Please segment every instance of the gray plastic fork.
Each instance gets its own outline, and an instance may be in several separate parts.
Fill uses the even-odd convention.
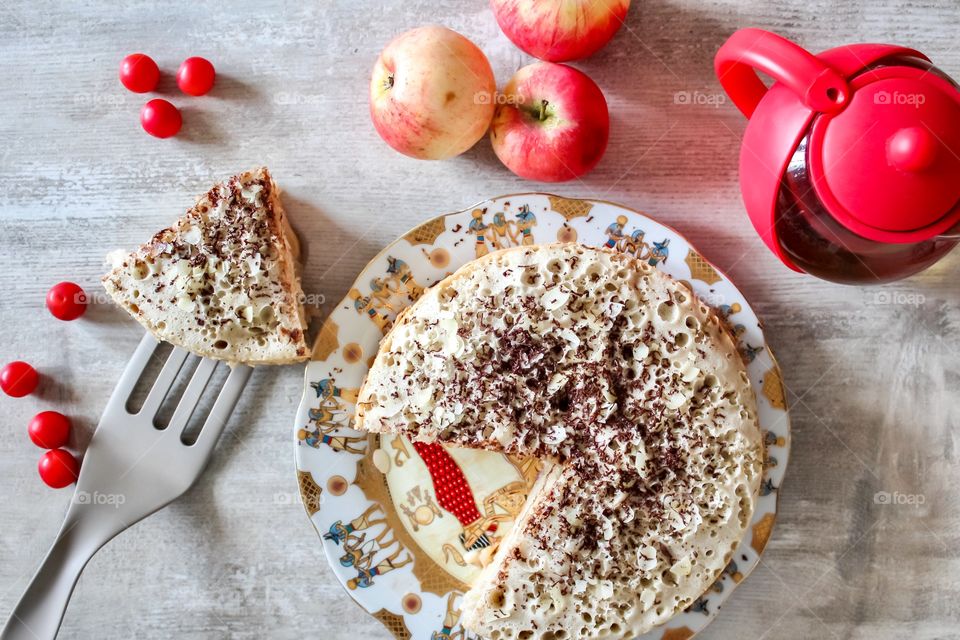
[[[89,559],[107,542],[128,527],[165,506],[186,492],[201,474],[252,370],[246,366],[234,366],[193,444],[184,444],[182,435],[217,365],[215,360],[201,359],[183,393],[167,427],[161,430],[154,426],[154,419],[189,354],[177,347],[168,356],[141,409],[134,415],[127,410],[128,400],[159,344],[149,333],[140,343],[114,391],[85,453],[75,492],[60,532],[0,634],[0,640],[45,640],[55,638],[74,587]]]

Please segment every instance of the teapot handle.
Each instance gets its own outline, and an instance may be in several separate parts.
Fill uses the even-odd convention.
[[[744,115],[749,119],[768,89],[757,74],[758,69],[791,89],[809,109],[819,112],[835,112],[844,107],[849,97],[849,88],[845,79],[834,69],[806,50],[776,34],[755,28],[737,30],[720,48],[715,58],[715,71],[725,91]]]

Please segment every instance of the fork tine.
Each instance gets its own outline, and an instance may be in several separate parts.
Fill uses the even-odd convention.
[[[251,367],[243,365],[234,365],[232,369],[204,423],[194,446],[198,445],[207,448],[212,448],[219,438],[253,370]]]
[[[125,368],[107,404],[107,408],[124,407],[144,371],[154,354],[159,343],[150,333],[146,333],[140,342],[135,352]]]
[[[177,432],[182,431],[187,424],[199,401],[201,396],[217,365],[217,361],[207,358],[202,358],[197,366],[184,392],[179,401],[167,428]]]
[[[161,371],[155,381],[139,412],[141,414],[149,416],[155,414],[169,391],[189,354],[184,348],[176,347],[169,355]]]

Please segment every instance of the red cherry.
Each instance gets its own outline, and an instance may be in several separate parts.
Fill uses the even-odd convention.
[[[28,430],[31,441],[38,446],[45,449],[55,449],[65,446],[69,439],[71,423],[68,417],[56,411],[44,411],[36,415],[29,423]]]
[[[12,397],[22,397],[31,393],[36,389],[39,377],[36,371],[32,366],[25,362],[19,361],[10,362],[0,370],[0,388],[8,395]]]
[[[162,99],[154,99],[145,104],[141,111],[140,118],[143,129],[151,135],[160,138],[167,138],[175,135],[181,129],[182,119],[179,110],[171,103]]]
[[[195,96],[203,95],[209,92],[213,86],[215,79],[215,70],[213,64],[201,57],[190,57],[181,64],[177,73],[177,85],[185,93]]]
[[[73,455],[62,449],[56,449],[45,452],[39,461],[38,469],[41,479],[50,487],[59,489],[68,486],[76,481],[79,470],[79,464]]]
[[[159,80],[159,69],[156,63],[147,55],[140,53],[134,53],[125,57],[121,64],[119,74],[121,83],[129,90],[136,93],[144,93],[154,90]]]
[[[87,297],[85,291],[77,284],[70,282],[61,282],[51,288],[46,297],[46,306],[53,316],[61,320],[69,321],[78,318],[84,314],[87,306]]]

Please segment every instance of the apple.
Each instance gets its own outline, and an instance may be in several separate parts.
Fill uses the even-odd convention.
[[[469,149],[486,133],[493,115],[496,86],[493,71],[484,53],[467,38],[445,27],[433,25],[414,29],[401,34],[388,44],[375,64],[370,84],[370,114],[377,132],[392,147],[403,154],[420,159],[441,159],[455,156]]]
[[[530,55],[546,61],[559,62],[574,60],[592,55],[606,44],[623,24],[630,4],[630,0],[491,0],[491,6],[500,27],[511,41]]]
[[[600,88],[585,74],[569,66],[548,62],[539,62],[522,68],[512,77],[499,98],[490,133],[491,143],[498,158],[512,171],[523,178],[547,182],[567,181],[587,173],[599,162],[606,148],[609,135],[609,115],[606,101]]]

